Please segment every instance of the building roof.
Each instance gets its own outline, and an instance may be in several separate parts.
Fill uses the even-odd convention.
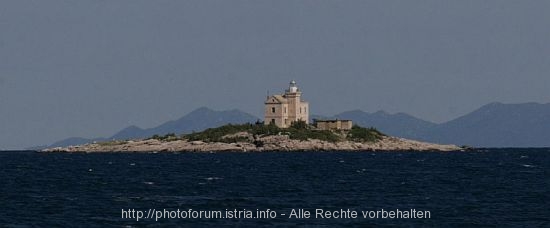
[[[353,121],[351,120],[334,119],[323,119],[325,120],[314,119],[315,122],[335,122],[339,121],[344,122]]]
[[[287,99],[285,98],[281,95],[271,95],[273,96],[269,96],[266,102],[267,103],[287,103]],[[273,101],[274,100],[276,101]]]

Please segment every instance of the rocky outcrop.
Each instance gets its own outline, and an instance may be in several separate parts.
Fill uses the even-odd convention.
[[[454,145],[442,145],[422,142],[394,137],[384,136],[379,140],[375,142],[360,142],[350,141],[332,142],[322,141],[317,139],[299,140],[290,139],[287,135],[278,135],[261,137],[255,139],[246,133],[241,133],[227,137],[233,137],[237,136],[243,138],[248,137],[256,141],[252,142],[249,141],[245,142],[231,143],[213,142],[191,141],[186,140],[164,141],[153,139],[134,141],[116,141],[86,144],[78,146],[60,147],[43,150],[45,152],[227,152],[250,152],[273,151],[459,151],[463,149]]]

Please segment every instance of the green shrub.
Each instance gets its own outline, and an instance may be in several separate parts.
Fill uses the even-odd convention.
[[[297,121],[292,124],[290,128],[282,129],[273,124],[266,125],[262,124],[249,124],[251,123],[235,125],[230,124],[215,128],[210,128],[200,132],[195,132],[183,136],[186,140],[193,141],[216,142],[234,143],[241,142],[250,142],[261,146],[263,143],[258,140],[251,141],[248,137],[241,136],[231,137],[224,137],[224,136],[242,132],[247,132],[251,134],[256,138],[273,135],[289,135],[289,139],[301,140],[316,139],[331,142],[337,142],[343,140],[344,135],[339,133],[327,130],[313,130],[309,129],[307,124],[303,121]],[[380,139],[385,135],[373,128],[363,128],[355,125],[345,136],[351,140],[361,142],[372,142]]]
[[[247,131],[256,136],[261,135],[276,135],[278,134],[283,130],[273,124],[268,124],[270,125],[253,125],[249,131]]]
[[[296,129],[308,129],[308,126],[306,122],[302,120],[297,120],[299,121],[294,121],[292,122],[290,127]]]
[[[160,136],[156,134],[155,134],[149,139],[153,139],[160,140],[161,136]]]
[[[156,134],[149,138],[149,139],[153,139],[161,141],[173,141],[178,140],[178,138],[175,133],[170,133],[163,136],[158,136],[160,135]]]
[[[350,131],[348,132],[347,137],[348,138],[354,141],[363,142],[374,142],[379,140],[383,138],[381,137],[386,135],[380,132],[376,129],[371,127],[372,128],[364,128],[357,125],[354,125]]]
[[[110,141],[107,141],[99,142],[96,144],[103,146],[110,146],[123,145],[128,143],[128,141],[114,140]]]

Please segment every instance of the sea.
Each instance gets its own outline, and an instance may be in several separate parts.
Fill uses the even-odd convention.
[[[46,153],[28,151],[0,151],[0,227],[271,227],[377,227],[381,226],[418,227],[550,227],[550,149],[480,149],[467,152],[287,152],[252,153]]]

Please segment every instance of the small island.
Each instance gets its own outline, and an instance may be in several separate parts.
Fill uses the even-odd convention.
[[[373,128],[366,128],[355,125],[348,130],[321,130],[307,124],[303,121],[297,121],[287,128],[280,128],[274,124],[263,125],[263,123],[234,125],[230,124],[215,128],[211,128],[204,131],[182,135],[168,134],[163,136],[155,135],[148,139],[132,140],[115,140],[103,142],[98,142],[75,146],[53,148],[42,150],[46,152],[238,152],[299,151],[460,151],[465,149],[454,145],[443,145],[428,143],[388,136]]]
[[[283,94],[268,95],[264,103],[264,122],[258,121],[254,124],[230,124],[215,128],[207,129],[201,132],[179,135],[173,133],[162,136],[155,135],[148,139],[130,140],[116,140],[86,144],[78,146],[60,147],[43,150],[45,152],[218,152],[222,151],[245,152],[276,151],[458,151],[464,149],[453,145],[442,145],[409,140],[385,135],[374,128],[366,128],[354,125],[351,120],[332,119],[328,120],[314,120],[312,124],[309,123],[309,102],[302,100],[302,93],[293,79]]]

